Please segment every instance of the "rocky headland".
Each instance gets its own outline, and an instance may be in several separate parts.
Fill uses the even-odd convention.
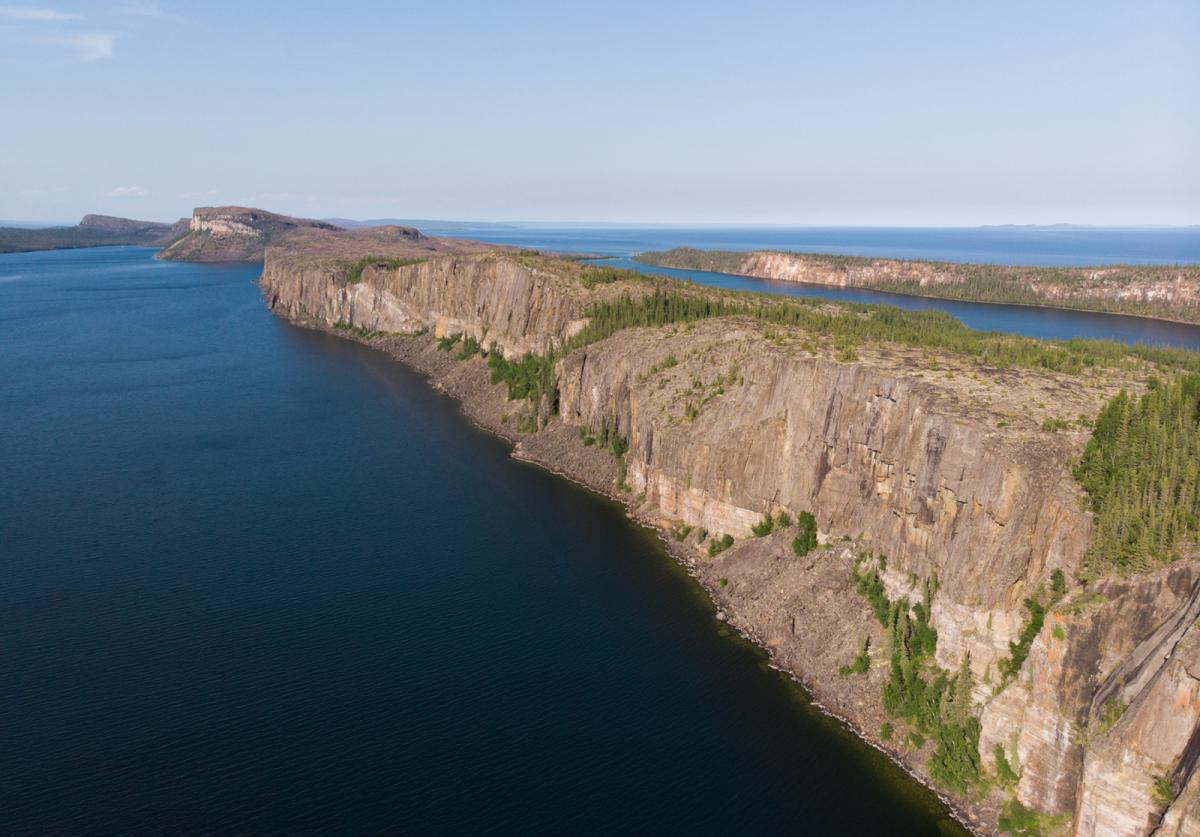
[[[1050,346],[1021,338],[974,335],[946,317],[740,295],[519,251],[425,236],[407,227],[348,232],[304,228],[267,243],[261,288],[270,310],[295,323],[365,342],[424,372],[480,425],[510,440],[520,456],[622,500],[636,519],[659,529],[669,549],[711,593],[719,615],[761,645],[827,708],[944,794],[972,828],[981,833],[1200,834],[1200,735],[1200,565],[1188,547],[1136,567],[1102,564],[1096,545],[1109,524],[1073,471],[1119,399],[1165,391],[1192,371],[1195,356],[1111,347]]]
[[[161,247],[183,234],[187,225],[186,219],[172,224],[135,220],[102,215],[88,214],[76,226],[39,228],[0,228],[0,253],[82,248],[119,245]]]
[[[904,294],[961,300],[1071,308],[1101,312],[1120,313],[1197,323],[1200,319],[1200,266],[1125,265],[1069,268],[1025,267],[857,257],[774,251],[733,252],[678,248],[666,251],[641,253],[634,258],[643,263],[674,268],[721,272],[763,279],[845,287],[857,287]]]
[[[253,208],[233,206],[219,207],[203,207],[195,209],[185,231],[161,250],[157,259],[205,262],[256,262],[262,260],[267,245],[296,230],[314,230],[337,231],[339,227],[325,222],[280,215]]]

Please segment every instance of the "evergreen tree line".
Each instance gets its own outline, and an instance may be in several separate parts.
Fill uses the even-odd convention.
[[[923,260],[879,260],[869,257],[790,253],[816,266],[839,272],[872,267],[881,262],[899,264],[900,270],[889,270],[874,278],[859,275],[856,286],[920,296],[1016,304],[1047,305],[1048,298],[1042,289],[1049,285],[1065,287],[1073,293],[1069,296],[1055,296],[1052,306],[1110,312],[1157,316],[1173,319],[1200,320],[1200,306],[1133,296],[1116,297],[1104,293],[1106,287],[1133,287],[1189,274],[1193,281],[1198,272],[1193,266],[1163,265],[1117,265],[1104,268],[1105,277],[1097,283],[1094,268],[1073,267],[1022,267],[1001,265],[952,263]],[[684,269],[737,273],[741,270],[748,254],[744,252],[698,250],[693,248],[676,248],[671,250],[637,254],[635,260],[648,264]],[[934,284],[923,282],[925,271],[904,272],[908,265],[927,267],[954,278],[953,282]]]
[[[984,365],[1000,368],[1031,368],[1077,374],[1096,367],[1117,367],[1135,358],[1169,367],[1200,372],[1200,353],[1166,347],[1129,346],[1113,341],[1075,339],[1062,341],[1043,341],[1021,336],[973,330],[943,311],[907,311],[890,306],[830,302],[818,299],[780,299],[761,294],[701,291],[675,282],[675,289],[660,283],[653,292],[635,299],[628,296],[595,304],[587,311],[588,325],[567,344],[566,351],[601,340],[625,328],[692,322],[715,317],[743,316],[774,324],[799,327],[818,336],[830,338],[839,350],[865,343],[886,342],[965,355]]]
[[[1095,514],[1095,531],[1086,569],[1091,577],[1113,569],[1122,574],[1143,571],[1179,557],[1181,551],[1193,543],[1200,527],[1200,375],[1186,374],[1162,382],[1152,378],[1150,389],[1138,398],[1121,391],[1100,412],[1074,475],[1088,494],[1090,508]]]
[[[971,694],[973,679],[966,658],[954,675],[941,669],[932,662],[936,649],[937,633],[930,625],[930,605],[937,588],[936,579],[926,580],[923,601],[911,606],[906,597],[890,603],[877,569],[860,573],[857,563],[852,572],[856,590],[868,600],[876,617],[887,633],[889,652],[889,678],[882,690],[884,708],[891,717],[908,719],[921,733],[932,736],[937,748],[929,762],[930,776],[941,785],[963,794],[981,778],[981,766],[978,752],[980,725],[972,713]]]

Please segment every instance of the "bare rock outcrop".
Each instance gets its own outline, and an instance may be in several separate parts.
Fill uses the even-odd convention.
[[[325,222],[279,215],[258,209],[233,206],[220,207],[202,207],[194,210],[187,232],[165,247],[156,257],[167,260],[210,262],[253,262],[262,260],[267,244],[279,240],[288,233],[302,229],[335,230],[340,229]]]

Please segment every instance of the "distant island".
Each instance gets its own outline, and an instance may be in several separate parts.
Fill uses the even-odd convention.
[[[77,226],[40,228],[0,227],[0,253],[7,253],[122,245],[162,247],[187,231],[188,219],[183,219],[172,224],[128,219],[88,213]]]
[[[1200,324],[1200,265],[1123,265],[1088,267],[1029,267],[878,258],[761,250],[744,252],[676,248],[670,250],[637,254],[634,259],[645,264],[688,270],[719,272],[756,278],[842,287],[856,287],[909,295],[969,301],[1042,306],[1136,315]]]

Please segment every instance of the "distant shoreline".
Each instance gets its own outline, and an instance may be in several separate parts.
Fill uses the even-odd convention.
[[[1200,327],[1200,263],[1158,264],[1131,263],[1062,267],[1016,266],[934,260],[852,256],[778,250],[724,251],[677,248],[666,251],[636,253],[631,260],[644,265],[682,271],[692,270],[766,281],[877,293],[903,297],[1035,309],[1069,311],[1140,319]],[[1192,319],[1136,310],[1118,310],[1088,304],[1109,294],[1116,297],[1134,287],[1146,296],[1161,295],[1165,304],[1196,311]],[[1013,293],[1009,300],[955,292],[958,288],[984,285],[1001,293]],[[1043,293],[1045,288],[1063,294],[1043,300],[1015,296],[1021,293]],[[908,283],[945,288],[944,293],[929,293],[908,287]],[[1109,284],[1100,286],[1089,274],[1128,274],[1104,279]],[[1086,279],[1094,283],[1082,291],[1072,285]],[[1178,293],[1179,301],[1164,298],[1169,293]]]

